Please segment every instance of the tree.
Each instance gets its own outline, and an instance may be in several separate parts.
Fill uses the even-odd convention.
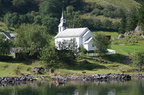
[[[74,28],[81,27],[82,20],[81,19],[80,15],[80,11],[74,11],[74,7],[72,6],[68,6],[66,9],[66,14],[67,22],[69,27]]]
[[[113,26],[112,24],[114,30],[118,30],[119,28],[120,23],[118,22],[113,22]]]
[[[137,65],[138,66],[140,71],[142,71],[142,67],[144,64],[144,52],[139,52],[135,54],[133,58],[133,64]]]
[[[58,48],[57,46],[58,52],[59,61],[63,62],[61,63],[66,63],[68,65],[74,65],[75,63],[75,56],[78,51],[77,44],[76,40],[74,39],[72,39],[68,41],[65,40],[61,42],[58,42]]]
[[[84,5],[84,1],[82,0],[62,0],[64,1],[64,5],[69,6],[73,6],[75,9],[75,11],[82,10]]]
[[[8,55],[10,53],[10,49],[12,45],[12,42],[10,40],[6,39],[6,37],[4,35],[0,35],[0,55]]]
[[[39,54],[41,50],[42,49],[47,45],[49,45],[49,40],[50,38],[48,33],[47,32],[46,27],[33,24],[23,24],[16,30],[17,34],[17,37],[15,41],[15,45],[16,43],[17,47],[21,47],[23,51],[21,52],[28,53],[29,53],[29,55]]]
[[[54,17],[60,17],[60,15],[62,8],[62,1],[60,0],[46,0],[40,4],[39,11],[41,15],[48,15]]]
[[[138,23],[141,27],[142,25],[143,30],[144,28],[144,13],[143,15],[144,11],[144,0],[141,0],[140,4],[141,4],[139,9],[138,10]]]
[[[134,14],[137,12],[132,12],[130,15],[130,16],[127,23],[127,30],[129,31],[133,31],[136,27],[138,22],[137,15],[138,14]]]
[[[5,22],[8,28],[13,27],[17,28],[18,27],[20,22],[19,21],[19,14],[15,12],[16,13],[11,13],[13,14],[9,13],[5,14],[4,19]]]
[[[58,47],[56,47],[60,50],[70,50],[74,53],[76,53],[78,51],[78,47],[76,46],[78,46],[76,40],[77,39],[72,39],[68,41],[66,40],[61,41],[63,42],[56,42],[58,43]]]
[[[93,41],[93,45],[97,48],[94,50],[98,53],[100,54],[98,55],[102,55],[107,53],[108,52],[107,49],[110,45],[111,41],[104,35],[100,34],[98,34],[94,36]]]
[[[11,0],[11,2],[14,8],[13,7],[14,11],[15,11],[19,13],[22,13],[23,14],[33,10],[38,11],[38,5],[36,0]]]
[[[58,68],[56,67],[63,66],[70,66],[75,64],[75,55],[77,51],[77,45],[75,40],[73,39],[69,40],[71,41],[65,41],[65,40],[61,42],[58,42],[58,46],[57,48],[53,47],[49,47],[48,45],[44,47],[40,55],[40,59],[46,63],[48,63],[46,64],[50,67]]]
[[[111,29],[112,27],[112,21],[111,21],[107,19],[106,19],[102,21],[102,27],[105,29]]]
[[[55,34],[57,31],[58,19],[54,17],[46,16],[44,18],[43,16],[41,23],[42,21],[42,25],[47,27],[47,31],[48,30],[50,34]]]
[[[117,9],[111,5],[109,5],[105,7],[103,11],[104,16],[108,17],[112,17],[113,19],[114,15],[114,11]]]
[[[60,59],[58,57],[58,53],[56,49],[53,47],[49,47],[47,44],[42,50],[40,54],[40,59],[45,63],[47,63],[48,67],[58,67],[59,63],[60,63],[58,59]]]
[[[100,29],[102,25],[101,20],[99,19],[94,19],[96,20],[92,20],[94,21],[93,26],[95,29]]]
[[[125,14],[124,14],[120,22],[119,33],[123,33],[122,34],[126,32],[126,24],[127,22]]]

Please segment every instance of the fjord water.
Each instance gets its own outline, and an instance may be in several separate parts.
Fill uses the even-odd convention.
[[[1,84],[0,91],[0,95],[144,95],[144,80],[140,79],[135,79],[137,80],[125,81],[120,81],[118,82],[114,81],[102,82],[98,81],[88,82],[83,82],[79,81],[75,82],[68,82],[63,85],[56,85],[55,83],[51,82],[35,82],[22,85],[12,86],[3,87]]]

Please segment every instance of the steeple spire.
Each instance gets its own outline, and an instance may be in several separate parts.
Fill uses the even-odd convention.
[[[61,15],[60,23],[58,27],[59,27],[59,30],[57,31],[61,32],[64,31],[67,27],[66,20],[64,16],[64,11],[62,7],[62,17]]]
[[[62,7],[62,12],[61,19],[65,19],[64,15],[64,11]]]

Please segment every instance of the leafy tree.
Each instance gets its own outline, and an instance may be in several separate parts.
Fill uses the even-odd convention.
[[[8,13],[4,16],[4,20],[8,28],[13,27],[17,28],[18,27],[20,22],[19,21],[19,14],[15,12],[15,13],[10,14],[12,13]]]
[[[106,19],[102,21],[102,28],[107,29],[111,29],[112,27],[112,21],[111,21],[107,19]]]
[[[66,9],[66,14],[67,22],[69,27],[74,28],[81,27],[81,23],[82,21],[80,16],[80,12],[78,11],[74,11],[74,7],[72,6],[68,6]]]
[[[104,35],[100,34],[98,34],[94,36],[93,40],[93,44],[96,48],[95,52],[96,51],[98,53],[100,54],[98,55],[102,55],[107,53],[107,49],[110,45],[111,41]]]
[[[117,9],[111,5],[109,5],[105,7],[103,11],[104,16],[108,17],[112,17],[113,19],[114,15],[114,11]]]
[[[43,16],[41,23],[42,21],[42,25],[47,27],[47,30],[50,32],[48,33],[55,34],[57,31],[58,19],[54,17],[46,16],[44,18]]]
[[[93,27],[94,26],[95,29],[100,29],[102,25],[102,23],[100,19],[96,19],[92,21],[94,21]]]
[[[14,5],[14,10],[20,13],[26,13],[33,10],[38,11],[38,5],[36,0],[11,0],[13,7]]]
[[[49,45],[49,39],[50,39],[49,35],[46,30],[46,27],[33,24],[23,24],[16,30],[17,34],[17,39],[15,41],[15,45],[16,43],[17,47],[21,47],[23,51],[21,52],[29,53],[29,55],[31,55],[38,54],[39,56],[39,53],[43,47],[46,47],[44,46]]]
[[[114,22],[112,25],[114,30],[118,30],[119,28],[120,23],[118,22]]]
[[[48,15],[54,17],[60,17],[60,15],[62,8],[62,1],[60,0],[46,0],[40,4],[39,11],[41,15]]]
[[[75,11],[82,10],[84,6],[84,1],[82,0],[63,0],[64,2],[63,1],[64,5],[69,6],[73,6],[75,9]]]
[[[124,12],[124,10],[120,8],[116,8],[114,12],[114,17],[120,17],[121,18],[123,16]]]
[[[37,24],[41,25],[42,23],[41,19],[43,18],[39,15],[38,15],[34,17],[34,23]]]
[[[68,41],[65,40],[61,42],[58,42],[58,48],[57,46],[58,52],[58,56],[60,61],[64,63],[67,63],[67,65],[74,65],[75,61],[75,54],[76,54],[78,50],[76,41],[74,40],[76,39],[72,39]]]
[[[49,47],[47,44],[42,50],[40,54],[40,59],[45,63],[47,63],[48,67],[59,67],[57,66],[61,64],[57,64],[60,63],[58,59],[60,59],[58,57],[58,53],[56,49],[53,47]]]
[[[137,65],[138,66],[140,71],[142,71],[142,67],[144,64],[144,52],[139,52],[135,54],[133,58],[133,64]]]
[[[20,24],[21,23],[28,23],[28,17],[25,15],[19,15]]]
[[[125,14],[124,14],[120,22],[119,33],[123,33],[122,34],[126,32],[126,24],[127,22]]]
[[[77,51],[78,46],[77,48],[77,43],[75,39],[72,39],[68,41],[66,40],[61,41],[63,42],[57,42],[58,44],[57,48],[59,49],[57,50],[72,50],[75,54],[78,50]]]
[[[31,13],[27,13],[26,16],[27,18],[27,22],[30,24],[34,23],[34,16],[36,15],[32,14],[32,11]]]
[[[75,55],[77,51],[77,46],[76,41],[72,39],[73,40],[68,41],[58,42],[58,46],[57,49],[54,47],[50,47],[47,45],[44,47],[40,55],[40,59],[46,63],[48,63],[46,64],[50,67],[54,67],[56,68],[60,66],[67,66],[74,65],[75,63]]]
[[[12,42],[10,40],[6,39],[6,37],[4,35],[0,35],[0,55],[8,55],[10,53],[10,49],[12,45]]]

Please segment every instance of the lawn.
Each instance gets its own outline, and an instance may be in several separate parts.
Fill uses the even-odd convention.
[[[115,38],[117,38],[119,34],[117,32],[105,31],[92,31],[93,34],[101,34],[106,35],[110,35],[112,39]]]
[[[117,53],[125,55],[132,55],[138,52],[140,52],[144,51],[144,46],[132,46],[118,45],[111,45],[111,49],[116,50]]]
[[[0,60],[0,77],[7,76],[18,76],[22,74],[20,73],[24,73],[33,74],[32,70],[31,69],[35,67],[40,67],[43,65],[39,64],[26,64],[30,62],[27,61],[27,63],[23,61],[21,62],[13,62],[15,61],[7,62],[1,62]]]
[[[111,36],[111,40],[112,44],[111,45],[111,49],[116,50],[116,53],[123,55],[130,55],[131,54],[132,55],[138,52],[140,52],[144,51],[143,48],[144,50],[144,38],[143,38],[140,36],[133,36],[135,35],[131,36],[127,36],[121,39],[117,40],[113,40],[113,38],[117,38],[119,34],[116,32],[102,31],[95,31],[92,33],[96,34],[100,34],[109,35]],[[135,41],[139,41],[136,43],[134,43]]]

